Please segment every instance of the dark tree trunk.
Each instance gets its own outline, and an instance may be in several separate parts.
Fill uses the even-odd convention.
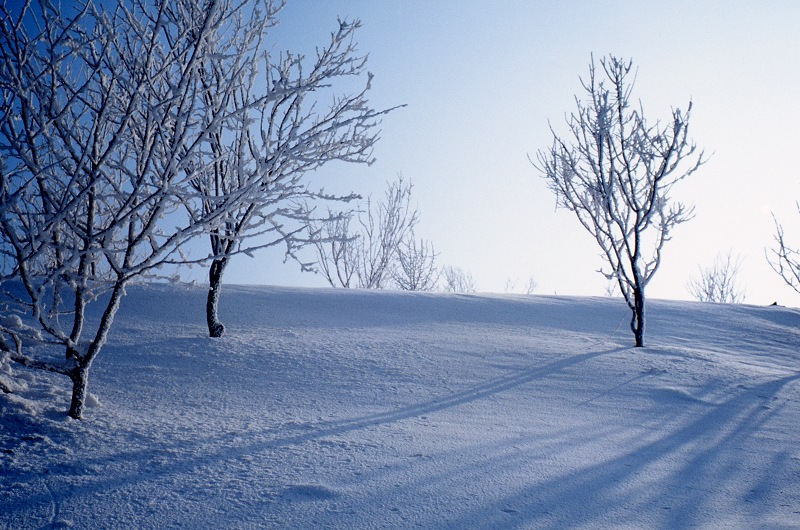
[[[645,301],[644,290],[637,285],[634,290],[634,301],[633,316],[631,324],[631,327],[635,337],[635,347],[644,347],[645,321],[644,308],[645,310]]]
[[[210,337],[215,338],[223,336],[225,329],[224,325],[219,321],[218,312],[222,276],[227,265],[227,258],[218,258],[213,260],[209,270],[209,289],[207,301],[207,321]]]
[[[71,418],[81,420],[85,407],[85,403],[87,395],[87,391],[89,371],[88,367],[82,366],[80,364],[69,372],[69,376],[72,381],[73,385],[70,407],[68,414]]]

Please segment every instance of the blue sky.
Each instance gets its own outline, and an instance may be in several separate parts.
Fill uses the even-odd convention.
[[[441,264],[458,266],[472,274],[480,291],[502,292],[508,279],[522,287],[532,275],[541,294],[603,295],[608,282],[596,272],[603,264],[596,244],[567,210],[555,210],[555,199],[527,158],[551,143],[548,121],[562,131],[565,113],[571,112],[593,52],[596,58],[609,53],[632,59],[639,70],[634,96],[642,100],[648,119],[668,118],[672,107],[684,108],[692,100],[691,138],[712,157],[702,169],[675,188],[675,197],[696,206],[696,218],[677,228],[666,249],[663,265],[648,288],[650,297],[688,299],[687,280],[722,251],[743,257],[738,279],[747,290],[747,303],[800,305],[800,298],[771,271],[764,256],[774,234],[772,214],[783,220],[789,237],[800,247],[800,219],[794,203],[800,198],[800,173],[794,160],[800,141],[796,120],[800,113],[800,37],[795,30],[800,20],[800,3],[789,1],[764,3],[719,1],[636,2],[424,1],[337,1],[289,0],[275,35],[281,49],[313,51],[336,26],[336,17],[360,18],[359,50],[370,55],[369,69],[375,76],[370,102],[377,108],[408,104],[385,118],[373,166],[331,165],[314,177],[328,189],[379,195],[399,173],[414,184],[414,197],[421,215],[419,234],[435,243]],[[227,282],[323,286],[323,278],[299,273],[296,263],[282,264],[281,252],[272,251],[235,259],[226,276]]]

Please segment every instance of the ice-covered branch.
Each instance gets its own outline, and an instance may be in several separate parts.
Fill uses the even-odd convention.
[[[670,199],[669,194],[674,184],[694,173],[705,161],[703,152],[697,153],[695,144],[687,140],[691,101],[686,112],[673,110],[670,124],[649,126],[640,103],[637,109],[630,103],[636,76],[632,63],[610,55],[600,60],[599,70],[592,57],[588,78],[581,81],[587,99],[575,98],[577,110],[567,118],[568,136],[563,138],[550,126],[554,141],[550,149],[539,151],[534,164],[546,179],[550,188],[556,195],[557,205],[573,211],[582,226],[595,238],[610,269],[601,271],[608,279],[616,281],[632,313],[631,327],[638,347],[643,345],[645,288],[661,265],[664,246],[675,226],[692,218],[693,209]]]
[[[96,4],[88,0],[64,14],[52,3],[32,1],[19,10],[0,5],[0,105],[0,151],[3,161],[0,173],[0,246],[3,265],[0,289],[18,298],[50,343],[64,348],[66,368],[52,370],[70,376],[74,386],[69,414],[77,418],[82,416],[89,368],[102,349],[129,281],[179,259],[181,246],[198,235],[210,233],[255,193],[253,183],[219,200],[206,200],[205,207],[187,212],[185,205],[199,196],[192,181],[209,172],[220,161],[203,156],[208,143],[243,115],[241,108],[229,108],[209,118],[207,94],[215,88],[203,82],[209,66],[219,56],[218,35],[248,19],[267,26],[282,3],[265,0],[254,4],[224,0],[146,2],[133,0]],[[51,369],[55,366],[17,351],[14,359],[32,367]],[[84,316],[90,304],[100,304],[100,322],[91,322]],[[226,95],[234,94],[241,86],[241,76],[234,76]],[[293,233],[277,223],[270,227],[287,238]],[[266,226],[271,222],[267,217],[253,217]]]
[[[378,127],[381,117],[393,109],[373,110],[365,99],[371,85],[371,75],[366,70],[366,57],[357,53],[354,38],[361,22],[341,20],[325,46],[317,48],[315,56],[308,58],[289,52],[275,54],[266,47],[265,34],[275,22],[266,18],[231,18],[223,31],[214,32],[211,40],[216,53],[205,58],[199,75],[203,106],[200,121],[211,133],[202,138],[202,147],[186,157],[185,170],[193,193],[187,196],[184,205],[191,218],[203,218],[216,209],[222,211],[208,231],[213,258],[210,265],[207,316],[210,335],[219,336],[225,331],[217,315],[222,276],[231,259],[239,253],[251,254],[258,249],[284,243],[287,256],[296,257],[296,251],[312,240],[299,235],[312,226],[314,207],[300,207],[332,201],[348,202],[354,198],[353,194],[333,195],[311,187],[308,179],[312,172],[333,161],[371,165],[373,147],[378,138]],[[348,93],[336,87],[347,78],[362,79],[361,88]]]

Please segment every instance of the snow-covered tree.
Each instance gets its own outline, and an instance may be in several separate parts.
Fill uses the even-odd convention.
[[[390,110],[374,111],[365,97],[370,87],[371,75],[365,69],[367,57],[358,55],[353,38],[361,22],[341,20],[325,46],[319,47],[311,60],[292,52],[274,54],[267,37],[280,6],[271,0],[255,2],[252,12],[240,11],[227,26],[220,26],[214,38],[215,54],[203,59],[200,80],[203,84],[208,126],[218,122],[222,126],[204,140],[204,148],[193,152],[199,166],[207,168],[191,181],[202,200],[186,204],[196,217],[217,209],[222,202],[229,204],[226,214],[210,232],[211,254],[207,308],[207,322],[211,337],[221,336],[225,329],[217,316],[223,273],[235,254],[281,244],[285,245],[287,257],[296,258],[304,270],[310,266],[297,259],[296,250],[309,242],[308,226],[314,219],[314,208],[306,208],[309,203],[333,200],[350,201],[355,195],[332,195],[310,186],[309,173],[332,161],[372,164],[372,148],[378,138],[379,117]],[[353,79],[361,86],[352,92],[337,91],[336,84],[353,86]]]
[[[717,255],[712,265],[699,270],[699,275],[691,278],[687,286],[688,290],[698,301],[718,303],[740,303],[744,301],[745,291],[739,286],[737,278],[741,261],[740,257],[733,258],[729,251],[726,256]]]
[[[322,223],[311,223],[311,230],[318,234],[315,241],[318,268],[333,287],[382,288],[390,286],[397,273],[402,277],[405,273],[396,271],[400,252],[411,252],[409,244],[417,245],[412,233],[419,220],[419,212],[411,206],[412,185],[400,177],[397,181],[390,183],[383,200],[376,203],[369,196],[364,205],[356,211],[345,212]],[[434,257],[433,248],[421,241],[426,256],[418,266],[424,267]],[[406,254],[403,258],[410,267],[410,260],[420,258]],[[422,278],[412,280],[416,286],[422,286]]]
[[[374,205],[368,196],[364,211],[358,211],[359,238],[355,240],[358,244],[357,267],[358,286],[362,288],[385,288],[391,279],[394,262],[401,244],[407,238],[418,222],[420,213],[411,207],[412,184],[404,182],[401,176],[396,182],[391,183],[385,195],[385,200]]]
[[[601,60],[599,72],[592,58],[588,79],[581,81],[587,100],[576,97],[577,110],[567,118],[568,134],[562,137],[551,128],[554,139],[552,147],[538,152],[536,165],[557,197],[557,204],[574,212],[582,225],[596,240],[608,265],[600,271],[610,280],[616,281],[632,313],[631,327],[638,348],[644,345],[645,323],[645,289],[661,263],[664,245],[671,237],[673,228],[691,218],[693,209],[671,199],[669,195],[674,184],[692,174],[704,161],[703,155],[688,138],[691,103],[685,113],[674,108],[669,122],[651,124],[646,121],[641,103],[633,106],[631,99],[635,76],[631,63],[610,55]]]
[[[437,254],[431,242],[422,239],[418,240],[412,228],[405,240],[401,242],[397,252],[395,266],[392,271],[392,278],[396,286],[401,290],[414,291],[432,291],[436,289],[441,272],[436,265]]]
[[[206,120],[206,86],[201,82],[208,57],[214,56],[213,36],[243,9],[241,4],[223,0],[121,0],[117,3],[85,0],[66,5],[31,0],[14,7],[0,5],[0,151],[2,155],[0,225],[3,259],[7,261],[0,283],[6,309],[41,331],[41,343],[65,349],[65,362],[33,356],[22,346],[20,327],[4,324],[2,347],[15,362],[67,375],[73,383],[69,416],[83,417],[90,367],[104,346],[127,285],[135,278],[150,274],[162,265],[184,262],[178,251],[183,243],[217,225],[230,209],[226,202],[217,202],[197,216],[182,215],[182,204],[204,198],[189,184],[206,170],[193,156],[217,130],[220,123]],[[86,318],[91,304],[98,305],[100,320]]]
[[[359,236],[351,231],[350,225],[354,217],[353,211],[347,211],[338,215],[330,214],[327,220],[320,222],[312,223],[310,229],[315,234],[314,243],[317,255],[317,269],[325,278],[332,287],[339,287],[348,288],[355,287],[357,282],[358,244],[356,240]]]

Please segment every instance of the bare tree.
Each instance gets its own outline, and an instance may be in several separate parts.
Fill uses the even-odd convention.
[[[741,261],[740,257],[733,259],[729,251],[726,256],[717,255],[711,266],[699,269],[699,276],[691,278],[687,286],[690,293],[699,301],[718,303],[740,303],[744,301],[745,293],[738,283],[737,277]]]
[[[529,276],[527,282],[524,286],[521,291],[524,294],[530,295],[533,294],[538,286],[538,282],[536,280],[533,276]],[[504,290],[507,293],[512,293],[516,292],[518,280],[512,280],[511,278],[507,278]]]
[[[383,201],[374,203],[369,196],[362,208],[342,214],[322,223],[310,223],[311,230],[319,234],[315,242],[319,267],[332,287],[384,288],[390,285],[395,274],[399,251],[406,250],[419,219],[419,212],[411,206],[412,185],[399,177],[397,181],[390,183]]]
[[[392,267],[401,243],[416,225],[419,219],[418,210],[410,208],[412,185],[405,183],[401,176],[397,181],[390,184],[383,201],[373,205],[370,197],[367,198],[365,210],[358,212],[359,235],[357,268],[358,286],[362,288],[385,288],[392,277]]]
[[[538,287],[538,283],[534,277],[530,276],[527,283],[525,287],[524,293],[529,295],[534,294],[534,293]]]
[[[785,283],[797,292],[800,292],[800,251],[790,246],[788,242],[782,225],[775,218],[776,232],[774,237],[776,245],[771,251],[773,256],[767,255],[767,260],[775,272],[781,276]],[[800,204],[798,208],[800,211]]]
[[[568,116],[569,136],[561,137],[550,127],[555,141],[550,149],[538,152],[536,166],[543,174],[561,206],[575,213],[582,226],[595,238],[609,267],[600,271],[610,280],[615,280],[632,313],[631,326],[637,348],[644,345],[645,321],[645,289],[660,265],[664,244],[670,239],[672,228],[692,218],[692,208],[671,200],[669,194],[674,184],[692,174],[704,161],[702,151],[695,159],[696,145],[687,139],[691,102],[686,113],[674,108],[669,123],[650,125],[645,119],[641,104],[632,107],[631,96],[634,80],[631,61],[623,61],[611,55],[601,60],[599,73],[592,58],[588,79],[581,81],[587,97],[586,103],[576,96],[577,111]]]
[[[219,52],[204,59],[201,80],[206,101],[206,121],[210,125],[216,122],[223,125],[205,139],[206,148],[194,152],[200,166],[208,168],[191,181],[202,200],[188,205],[200,215],[213,211],[221,201],[233,205],[210,233],[211,253],[207,307],[207,322],[211,337],[221,336],[225,330],[217,315],[223,273],[234,255],[280,244],[285,245],[287,257],[297,258],[296,250],[309,242],[308,228],[314,217],[314,209],[304,207],[312,201],[353,200],[355,195],[336,196],[309,187],[307,174],[332,161],[372,164],[372,147],[378,139],[378,118],[391,110],[377,111],[370,108],[366,99],[372,75],[365,71],[366,56],[358,56],[353,38],[361,23],[340,20],[327,45],[319,48],[311,61],[290,52],[273,55],[266,42],[267,31],[276,23],[275,16],[281,5],[269,0],[255,3],[262,13],[255,16],[242,11],[217,33],[215,47]],[[334,84],[349,78],[364,79],[361,88],[352,93],[333,93]],[[311,265],[297,260],[305,271]]]
[[[197,216],[179,216],[181,205],[199,196],[189,183],[205,171],[191,156],[220,125],[205,120],[204,87],[200,81],[205,58],[214,54],[213,37],[243,6],[222,0],[132,0],[114,5],[83,0],[67,8],[47,2],[29,1],[18,7],[0,6],[0,61],[2,98],[0,112],[0,150],[2,154],[0,228],[4,258],[10,261],[0,282],[9,309],[39,328],[42,343],[65,349],[65,362],[33,357],[24,348],[24,328],[2,324],[0,347],[17,363],[66,375],[73,381],[69,416],[83,417],[90,367],[103,348],[127,286],[135,278],[150,274],[162,265],[182,263],[181,244],[209,229],[227,215],[229,206],[221,201]],[[87,319],[87,308],[96,303],[100,321]]]
[[[442,271],[442,275],[444,279],[444,285],[443,287],[446,292],[465,293],[471,293],[477,290],[476,285],[472,276],[471,273],[465,273],[460,267],[447,266]]]
[[[413,229],[409,232],[407,239],[401,243],[397,250],[396,263],[392,275],[395,285],[402,290],[415,291],[432,291],[436,289],[441,272],[436,265],[437,255],[431,242],[416,239]]]
[[[329,213],[329,219],[319,223],[312,223],[311,229],[316,235],[314,242],[317,254],[317,263],[318,269],[332,287],[340,287],[347,288],[354,287],[357,281],[356,275],[358,260],[358,235],[351,232],[350,224],[354,216],[352,210],[338,215]]]

